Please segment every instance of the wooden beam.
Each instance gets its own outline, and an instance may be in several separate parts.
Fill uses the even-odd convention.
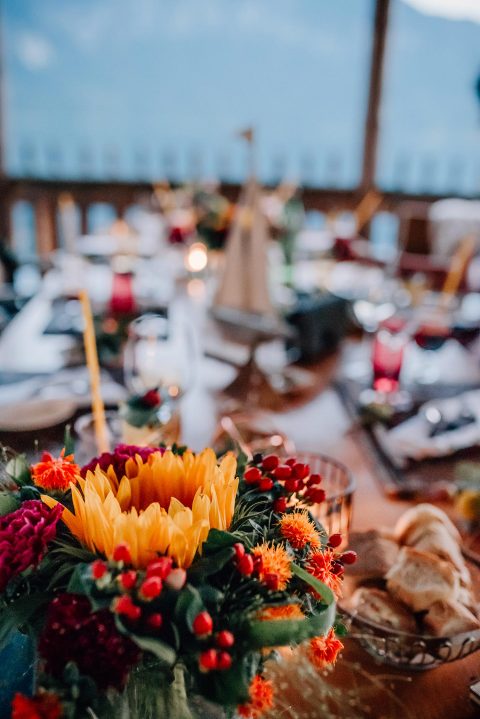
[[[365,124],[364,145],[362,175],[360,184],[362,193],[367,192],[375,186],[375,178],[379,131],[379,117],[384,69],[390,4],[390,0],[376,0],[375,8],[371,62],[369,96]]]

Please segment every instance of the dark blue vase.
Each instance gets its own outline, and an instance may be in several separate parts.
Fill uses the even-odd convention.
[[[34,646],[30,638],[16,631],[9,640],[0,650],[0,719],[8,719],[11,715],[11,704],[15,693],[19,692],[28,696],[32,696],[34,690],[35,672],[35,655]]]

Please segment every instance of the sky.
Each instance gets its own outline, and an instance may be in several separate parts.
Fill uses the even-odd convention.
[[[12,174],[139,177],[157,179],[168,172],[183,180],[194,174],[240,180],[245,172],[244,150],[234,133],[251,123],[257,128],[259,172],[264,180],[278,180],[281,175],[319,185],[354,186],[359,179],[371,46],[373,0],[125,0],[0,0],[2,7],[6,85],[6,127],[7,167]],[[470,0],[455,0],[461,20],[436,16],[435,7],[453,0],[393,0],[381,125],[378,177],[381,186],[414,190],[451,188],[455,192],[475,193],[480,187],[480,104],[473,89],[480,70],[480,15]]]

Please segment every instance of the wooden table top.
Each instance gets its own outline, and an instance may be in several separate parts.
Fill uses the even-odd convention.
[[[353,527],[359,530],[380,526],[391,526],[402,512],[410,505],[406,502],[389,500],[385,497],[375,479],[376,471],[374,460],[364,449],[359,439],[359,433],[330,383],[338,366],[339,356],[333,356],[317,365],[320,392],[306,404],[271,416],[275,424],[293,440],[298,450],[304,452],[322,452],[340,460],[352,470],[357,483],[354,505]],[[399,682],[396,691],[408,711],[405,715],[414,719],[472,719],[480,716],[480,709],[471,702],[468,695],[469,684],[480,677],[480,654],[475,654],[463,660],[428,671],[406,674],[375,663],[353,640],[346,640],[345,658],[358,663],[373,676],[397,674],[407,680]],[[35,317],[45,317],[45,301],[34,299],[15,319],[0,339],[0,369],[4,369],[3,360],[8,357],[9,367],[15,366],[15,356],[24,357],[25,342],[30,349],[41,345],[42,351],[58,351],[58,342],[49,343],[38,336],[38,346],[32,334],[26,340],[25,332],[41,327],[42,321],[35,322]],[[203,387],[199,387],[185,398],[183,409],[184,425],[184,440],[196,450],[210,443],[218,410],[218,398],[212,391]],[[6,442],[20,449],[27,438],[21,434],[9,436],[0,434],[0,442]],[[216,362],[208,371],[215,374],[222,368]],[[48,367],[49,361],[45,355],[41,360],[44,367]],[[379,712],[365,716],[381,716]],[[51,358],[52,368],[56,362]],[[339,667],[336,671],[341,672],[341,661]]]

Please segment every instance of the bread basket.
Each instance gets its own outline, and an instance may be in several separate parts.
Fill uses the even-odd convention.
[[[465,658],[480,649],[480,629],[451,637],[438,637],[407,633],[382,626],[340,606],[341,615],[349,633],[349,637],[356,639],[367,652],[383,663],[396,668],[411,671],[420,671],[434,668],[443,664]]]

